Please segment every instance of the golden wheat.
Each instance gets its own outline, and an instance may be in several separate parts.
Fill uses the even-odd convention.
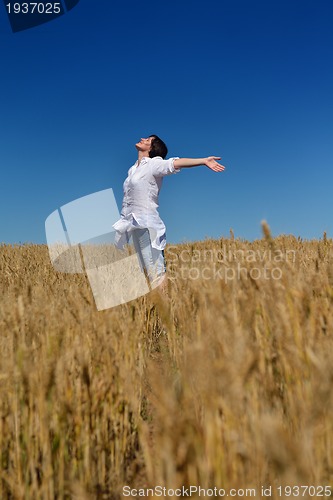
[[[124,484],[139,489],[158,485],[173,489],[194,485],[204,488],[255,488],[259,499],[261,486],[273,485],[272,498],[285,498],[275,490],[278,485],[333,485],[333,394],[333,243],[325,234],[322,240],[305,241],[291,236],[272,237],[268,225],[263,223],[264,238],[251,243],[231,237],[166,247],[168,298],[155,291],[132,302],[101,312],[96,310],[86,275],[60,273],[52,268],[46,245],[0,246],[1,303],[0,308],[0,412],[0,499],[121,498]]]

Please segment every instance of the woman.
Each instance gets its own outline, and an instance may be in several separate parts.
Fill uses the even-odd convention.
[[[131,235],[138,256],[141,269],[145,273],[150,290],[164,281],[166,270],[164,256],[164,250],[166,243],[166,228],[158,213],[158,197],[164,176],[180,172],[181,168],[186,168],[203,165],[218,173],[226,168],[217,162],[221,158],[212,156],[205,158],[193,159],[176,157],[165,160],[168,151],[164,142],[156,135],[151,135],[147,138],[143,138],[135,145],[138,152],[138,159],[128,172],[128,176],[123,185],[124,195],[121,213],[121,217],[113,226],[116,231],[116,237],[115,241],[118,248],[123,248],[124,244],[128,242]]]

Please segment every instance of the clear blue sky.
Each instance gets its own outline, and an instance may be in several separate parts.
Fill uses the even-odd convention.
[[[122,185],[129,168],[136,160],[135,141],[154,132],[164,139],[169,149],[169,156],[198,157],[210,155],[222,156],[227,171],[217,174],[204,167],[185,169],[179,174],[165,178],[160,197],[160,214],[167,227],[167,241],[171,243],[229,235],[232,227],[236,236],[252,240],[261,236],[260,221],[266,218],[274,234],[292,234],[306,238],[320,238],[325,230],[333,238],[333,4],[331,0],[253,0],[226,0],[198,2],[193,0],[144,1],[130,0],[81,0],[73,10],[52,22],[15,34],[11,32],[4,5],[0,5],[0,58],[1,62],[0,97],[0,201],[1,205],[0,242],[45,242],[44,221],[53,210],[81,196],[112,187],[120,209],[122,198]]]

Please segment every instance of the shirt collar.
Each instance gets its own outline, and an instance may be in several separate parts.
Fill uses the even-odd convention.
[[[141,160],[140,165],[144,163],[146,163],[150,160],[155,158],[159,158],[162,159],[162,157],[160,156],[156,156],[153,158],[147,157],[143,157]],[[138,164],[138,160],[136,160],[135,165],[136,167]]]

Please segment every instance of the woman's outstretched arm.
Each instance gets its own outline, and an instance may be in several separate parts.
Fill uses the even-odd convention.
[[[202,165],[206,166],[214,171],[218,172],[222,171],[226,168],[215,160],[221,160],[221,157],[210,156],[205,158],[195,158],[197,159],[189,158],[180,158],[174,160],[174,167],[177,169],[184,168],[188,168]]]

